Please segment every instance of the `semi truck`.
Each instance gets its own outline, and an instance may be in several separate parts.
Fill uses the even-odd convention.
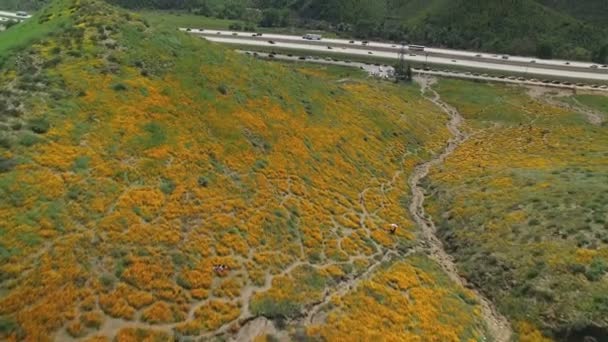
[[[409,45],[408,48],[410,51],[423,51],[425,50],[425,46],[417,45]]]
[[[322,36],[318,34],[305,34],[303,37],[303,39],[310,40],[321,40],[322,38]]]

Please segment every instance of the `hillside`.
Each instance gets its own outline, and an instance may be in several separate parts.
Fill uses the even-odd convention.
[[[588,0],[584,1],[572,0],[539,0],[539,2],[548,7],[568,14],[578,19],[596,24],[606,26],[608,19],[608,2],[601,0]]]
[[[135,15],[114,8],[101,1],[56,0],[31,19],[0,34],[0,55],[3,59],[0,92],[0,340],[68,340],[75,338],[102,341],[161,340],[239,336],[289,336],[300,339],[342,339],[355,329],[362,338],[414,339],[433,335],[440,341],[481,339],[488,334],[474,293],[452,281],[421,247],[418,230],[407,213],[408,177],[414,166],[441,150],[449,136],[444,113],[421,95],[418,88],[368,80],[342,70],[304,69],[258,61],[175,31],[160,31]],[[400,228],[392,235],[387,228],[394,222]]]
[[[467,129],[474,133],[442,165],[431,172],[426,187],[433,194],[427,204],[428,213],[437,218],[439,234],[445,243],[449,253],[456,257],[460,269],[472,283],[481,288],[513,322],[523,330],[531,323],[558,341],[604,341],[608,336],[608,222],[608,125],[608,97],[589,95],[572,97],[547,89],[528,89],[494,85],[485,85],[442,79],[437,88],[443,99],[458,109],[465,119]],[[604,119],[604,125],[593,125],[586,118],[585,113],[595,113]]]
[[[168,27],[151,25],[144,17],[98,0],[53,0],[31,19],[0,34],[0,341],[85,341],[253,340],[348,341],[354,336],[366,341],[559,341],[604,340],[608,334],[608,185],[608,96],[420,77],[414,83],[396,84],[371,78],[357,69],[302,63],[268,62],[234,52]],[[420,1],[407,2],[407,7],[438,11],[446,4],[438,0],[429,8]],[[413,15],[406,20],[418,26],[426,17]]]

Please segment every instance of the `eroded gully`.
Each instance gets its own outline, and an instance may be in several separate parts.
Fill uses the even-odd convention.
[[[465,279],[459,275],[453,258],[446,252],[441,241],[436,235],[437,231],[435,224],[426,213],[424,208],[425,192],[420,182],[427,176],[431,168],[441,164],[467,139],[467,135],[460,129],[463,119],[457,110],[441,100],[440,96],[432,87],[436,79],[420,76],[415,79],[420,85],[422,95],[446,113],[450,117],[447,126],[452,136],[443,152],[426,162],[417,166],[409,179],[409,183],[412,193],[412,197],[409,207],[410,213],[421,230],[424,243],[430,257],[439,263],[444,272],[456,283],[464,287],[471,288]],[[471,289],[481,308],[481,314],[492,337],[496,342],[509,341],[512,336],[512,331],[508,320],[497,311],[492,302],[475,289]]]

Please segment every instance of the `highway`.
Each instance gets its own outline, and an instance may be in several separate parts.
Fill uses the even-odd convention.
[[[27,16],[20,16],[15,12],[0,11],[0,21],[4,21],[13,20],[22,21],[31,17],[32,16],[28,14]]]
[[[502,56],[485,53],[444,49],[426,48],[424,52],[406,50],[405,60],[422,64],[426,63],[430,65],[455,66],[497,72],[525,74],[540,77],[550,77],[569,78],[575,80],[584,80],[608,82],[608,66],[604,66],[581,62],[553,60],[542,60],[529,57],[510,56],[504,60]],[[320,52],[327,54],[339,54],[357,56],[372,56],[396,60],[401,47],[395,44],[375,42],[369,42],[363,46],[361,41],[353,41],[338,39],[323,39],[319,41],[306,40],[298,36],[267,34],[255,37],[249,32],[244,32],[192,29],[181,28],[181,30],[200,36],[210,41],[243,46],[298,50],[309,53]],[[275,43],[270,45],[269,41]]]
[[[460,71],[440,70],[412,68],[413,73],[418,74],[423,74],[461,79],[524,85],[533,86],[538,86],[572,90],[581,90],[608,93],[608,86],[604,85],[574,84],[566,84],[558,82],[553,82],[543,81],[531,78],[515,77],[503,77]],[[394,74],[394,70],[392,66],[373,65],[375,64],[335,60],[316,57],[304,57],[275,54],[271,57],[269,53],[265,53],[239,50],[238,52],[247,55],[272,60],[277,60],[335,65],[356,68],[366,71],[370,76],[382,78],[391,78]]]

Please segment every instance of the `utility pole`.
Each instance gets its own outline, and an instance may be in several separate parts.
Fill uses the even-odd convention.
[[[400,49],[398,53],[398,63],[395,69],[395,74],[397,82],[403,80],[406,76],[406,67],[405,56],[407,52],[406,51],[405,43],[402,43]]]

